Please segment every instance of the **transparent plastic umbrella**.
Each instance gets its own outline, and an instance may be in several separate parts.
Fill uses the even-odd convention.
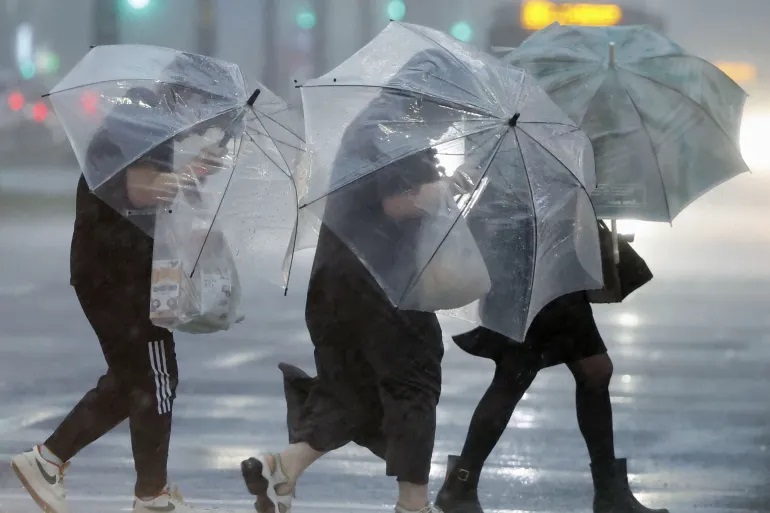
[[[250,264],[275,283],[286,283],[288,268],[286,253],[296,221],[297,196],[290,174],[304,148],[302,118],[261,84],[247,92],[242,73],[236,64],[194,54],[161,47],[138,45],[95,46],[48,95],[65,130],[87,182],[93,193],[153,237],[158,215],[171,215],[182,216],[174,223],[193,224],[196,230],[207,233],[214,229],[224,233],[237,260],[247,256]],[[132,184],[134,196],[139,192],[162,201],[139,207],[127,199],[127,168],[142,163],[156,168],[166,167],[184,179],[171,195],[153,182]],[[187,244],[185,268],[193,272],[208,237],[204,236],[198,244]],[[156,161],[160,147],[173,154],[172,162],[161,165]]]
[[[593,158],[589,140],[548,97],[530,76],[435,30],[411,24],[392,22],[371,42],[337,68],[302,87],[310,170],[300,189],[300,212],[314,215],[353,251],[367,268],[394,305],[406,309],[435,311],[464,319],[521,340],[535,314],[549,301],[570,291],[601,288],[602,278],[596,218],[588,195],[594,184]],[[492,287],[464,304],[445,309],[435,308],[442,298],[426,299],[437,275],[429,269],[439,260],[446,262],[442,251],[468,231],[482,256]],[[406,220],[392,216],[386,203],[397,197],[412,198],[420,215]],[[446,282],[471,274],[470,259],[461,258],[443,277]],[[433,163],[427,149],[435,149],[441,168]],[[417,193],[427,184],[426,196]]]
[[[748,170],[739,150],[739,133],[746,93],[719,69],[702,59],[689,54],[674,42],[646,27],[583,27],[563,26],[556,23],[532,35],[502,60],[533,74],[555,102],[582,128],[592,141],[596,160],[597,187],[591,196],[599,218],[670,222],[691,202],[726,180]]]

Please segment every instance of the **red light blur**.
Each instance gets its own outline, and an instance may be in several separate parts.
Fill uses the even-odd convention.
[[[40,123],[46,120],[49,110],[45,103],[39,102],[33,106],[32,113],[33,118],[35,121]]]
[[[14,91],[8,96],[7,100],[9,108],[14,112],[18,112],[23,108],[25,101],[24,97],[19,91]]]
[[[96,114],[98,110],[98,105],[100,97],[96,92],[89,90],[82,92],[80,100],[81,105],[84,111],[88,114]]]

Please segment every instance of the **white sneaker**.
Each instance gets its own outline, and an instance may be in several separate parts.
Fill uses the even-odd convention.
[[[248,459],[242,462],[241,467],[243,477],[249,492],[256,497],[255,508],[258,513],[291,513],[291,505],[294,495],[293,491],[283,495],[279,494],[278,490],[288,484],[289,480],[284,471],[278,454],[271,454]],[[271,470],[267,460],[271,456],[275,463],[275,469]]]
[[[47,513],[69,513],[69,509],[66,503],[66,490],[63,484],[64,472],[68,465],[58,466],[42,457],[37,446],[30,451],[15,456],[11,462],[12,468],[24,487],[36,503]]]
[[[185,503],[181,495],[176,488],[170,489],[167,487],[161,495],[150,500],[143,500],[139,498],[135,498],[133,508],[133,513],[160,513],[169,512],[186,513],[195,511],[191,506]]]
[[[443,513],[441,509],[434,505],[429,505],[422,509],[418,511],[411,511],[406,509],[399,505],[396,505],[395,509],[395,513]]]

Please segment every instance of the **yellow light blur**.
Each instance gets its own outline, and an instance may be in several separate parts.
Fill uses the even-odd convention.
[[[539,30],[555,22],[566,25],[597,26],[608,26],[617,25],[622,20],[623,14],[621,7],[613,4],[596,4],[574,3],[560,4],[542,0],[530,0],[523,3],[521,9],[521,26],[528,30]]]
[[[748,62],[716,61],[715,65],[737,83],[741,84],[753,82],[757,79],[757,70],[756,66]]]

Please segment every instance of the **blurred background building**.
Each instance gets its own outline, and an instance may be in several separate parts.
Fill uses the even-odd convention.
[[[594,25],[649,24],[677,40],[688,49],[719,65],[754,95],[752,110],[761,111],[768,64],[762,48],[768,46],[767,21],[770,17],[770,2],[764,0],[641,0],[565,2],[557,0],[54,0],[0,0],[0,168],[41,159],[59,162],[69,155],[66,139],[39,95],[49,88],[95,44],[142,43],[172,47],[216,56],[239,63],[249,79],[258,79],[295,105],[300,102],[296,84],[330,70],[367,42],[393,18],[430,26],[496,54],[516,46],[534,31],[553,22]],[[90,108],[87,92],[83,99],[83,108]]]

